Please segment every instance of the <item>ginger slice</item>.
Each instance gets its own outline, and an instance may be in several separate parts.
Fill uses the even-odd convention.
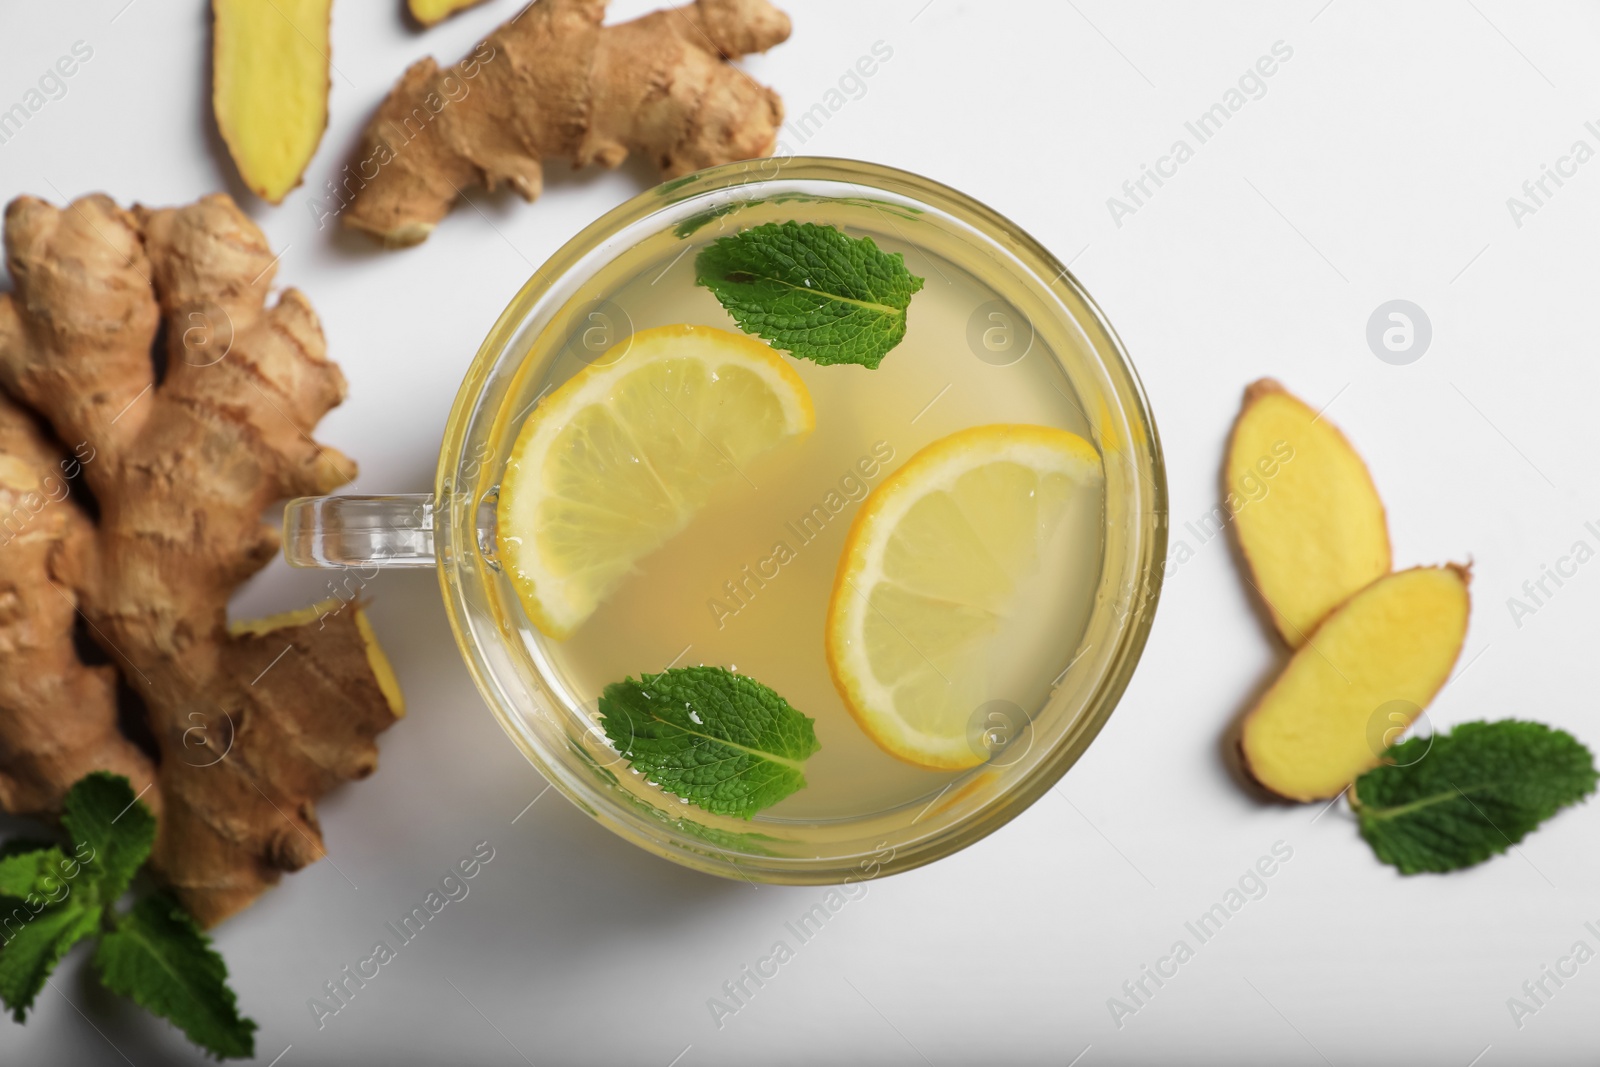
[[[389,245],[412,245],[425,239],[459,196],[472,188],[508,185],[530,202],[541,193],[543,161],[558,158],[616,168],[632,151],[646,155],[670,179],[708,166],[768,154],[783,116],[780,98],[727,61],[782,43],[790,33],[790,19],[765,0],[699,0],[680,8],[659,10],[626,23],[602,28],[606,0],[537,0],[497,29],[463,61],[443,70],[429,57],[409,67],[366,128],[357,159],[346,169],[342,194],[318,219],[342,211],[344,225],[369,233]]]
[[[1226,487],[1238,539],[1254,587],[1265,603],[1278,632],[1291,649],[1298,648],[1322,620],[1349,597],[1392,569],[1392,560],[1384,508],[1366,466],[1341,431],[1270,378],[1249,385],[1234,426],[1225,463]]]
[[[245,184],[256,194],[276,205],[297,185],[315,153],[327,125],[330,82],[330,26],[332,0],[213,0],[213,109],[220,132]]]
[[[364,655],[375,680],[397,719],[405,716],[404,697],[390,661],[381,646],[363,609],[357,605],[353,610],[356,629],[362,639]],[[231,623],[228,631],[234,636],[265,635],[288,628],[318,622],[320,628],[327,618],[340,612],[347,604],[336,596],[306,607],[262,618]]]
[[[455,13],[483,2],[483,0],[408,0],[408,8],[411,15],[424,27],[435,25]]]
[[[24,196],[7,207],[4,245],[17,292],[0,295],[0,390],[42,417],[81,460],[81,479],[99,510],[94,520],[69,495],[33,521],[63,524],[45,560],[37,534],[1,545],[0,639],[34,651],[0,661],[0,775],[46,777],[44,787],[4,786],[4,809],[47,814],[89,762],[148,783],[150,775],[110,737],[115,711],[107,675],[75,667],[69,618],[44,612],[52,598],[77,606],[93,636],[144,703],[159,755],[158,788],[145,795],[161,816],[152,865],[202,924],[212,924],[247,905],[285,870],[299,869],[325,853],[313,804],[327,789],[376,769],[375,735],[393,723],[400,709],[392,675],[353,604],[229,633],[225,611],[232,590],[277,554],[278,532],[261,517],[282,498],[328,492],[355,476],[353,463],[309,434],[346,391],[308,301],[292,289],[267,306],[276,261],[260,230],[224,195],[176,209],[124,211],[103,195],[84,197],[63,210]],[[39,456],[15,429],[0,434],[0,481],[23,487]],[[54,762],[38,753],[74,730],[110,753]],[[77,688],[63,695],[24,674],[49,671]],[[158,382],[152,349],[165,322],[165,372]],[[35,605],[23,629],[5,612]]]
[[[1356,594],[1333,612],[1291,659],[1280,676],[1244,718],[1240,745],[1246,769],[1267,789],[1289,799],[1308,801],[1335,797],[1360,774],[1379,764],[1394,727],[1409,726],[1445,683],[1464,643],[1470,609],[1469,570],[1453,564],[1437,567],[1419,567],[1384,576]]]

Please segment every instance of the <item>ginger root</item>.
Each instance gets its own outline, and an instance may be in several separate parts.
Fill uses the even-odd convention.
[[[299,183],[327,127],[330,83],[330,38],[331,0],[213,0],[213,110],[220,132],[245,184],[257,195],[277,205]]]
[[[680,8],[660,10],[626,23],[602,28],[606,0],[535,0],[520,15],[498,28],[468,58],[444,71],[429,57],[410,66],[366,128],[358,158],[346,171],[343,193],[354,194],[348,206],[340,195],[343,223],[395,246],[424,241],[459,196],[475,186],[509,185],[529,202],[540,195],[544,160],[565,157],[577,168],[592,163],[615,168],[633,151],[647,155],[667,177],[771,152],[782,115],[781,100],[727,61],[767,49],[789,37],[790,20],[765,0],[699,0]]]
[[[483,2],[483,0],[407,0],[408,9],[413,18],[424,27],[435,25],[456,12]]]
[[[175,209],[125,211],[98,194],[59,209],[23,196],[5,211],[5,250],[16,293],[0,295],[0,387],[10,398],[0,410],[0,492],[21,524],[0,549],[0,805],[9,811],[50,815],[76,777],[96,767],[127,774],[157,811],[161,826],[150,863],[200,922],[209,925],[244,907],[285,871],[299,869],[325,853],[313,803],[328,789],[376,769],[376,737],[401,711],[393,677],[353,604],[229,632],[225,613],[230,593],[276,554],[279,535],[261,516],[283,497],[327,492],[354,477],[353,463],[309,437],[321,417],[343,399],[345,387],[308,301],[293,289],[266,305],[276,263],[263,235],[225,195]],[[156,768],[118,735],[110,671],[81,666],[73,646],[72,607],[143,705],[157,751]],[[17,406],[31,408],[72,452],[78,482],[37,509],[25,494],[62,458]],[[165,326],[164,374],[152,351]]]
[[[1263,599],[1279,633],[1291,649],[1298,648],[1333,609],[1391,569],[1391,551],[1383,505],[1364,462],[1337,428],[1271,379],[1261,379],[1248,388],[1234,426],[1225,464],[1226,488],[1243,500],[1235,516],[1235,531],[1255,589]],[[1250,489],[1263,487],[1259,499]]]
[[[1244,718],[1240,745],[1246,767],[1263,786],[1282,797],[1303,801],[1333,798],[1360,774],[1378,765],[1401,728],[1409,726],[1446,682],[1464,644],[1470,610],[1469,573],[1465,566],[1417,567],[1381,577],[1337,608],[1290,660],[1280,676]]]
[[[117,730],[116,668],[83,665],[73,645],[79,598],[53,571],[53,557],[93,537],[93,525],[78,508],[61,505],[70,490],[69,476],[82,470],[80,458],[65,456],[45,438],[31,416],[0,393],[0,809],[26,817],[57,814],[69,787],[92,770],[105,770],[127,777],[135,791],[145,790],[154,780],[154,764]],[[37,709],[37,713],[21,714],[19,709]]]

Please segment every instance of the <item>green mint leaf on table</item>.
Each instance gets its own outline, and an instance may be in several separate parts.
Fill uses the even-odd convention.
[[[0,999],[12,1012],[13,1019],[20,1024],[58,962],[75,943],[98,932],[104,908],[88,894],[69,894],[58,904],[45,908],[35,915],[26,905],[10,908],[0,919],[5,939],[0,951]]]
[[[825,365],[851,363],[873,368],[905,337],[909,300],[923,286],[923,279],[908,272],[899,253],[884,253],[868,237],[852,238],[833,227],[792,221],[764,224],[718,239],[701,250],[696,259],[697,282],[707,287],[746,333],[754,334],[797,357]]]
[[[1351,799],[1361,831],[1380,859],[1406,874],[1449,871],[1470,866],[1507,850],[1559,809],[1585,797],[1595,790],[1597,776],[1590,750],[1567,733],[1532,722],[1509,721],[1464,723],[1445,736],[1409,739],[1388,751],[1389,764],[1364,773],[1355,783]]]
[[[147,807],[137,802],[127,778],[103,772],[93,772],[74,785],[64,800],[62,822],[76,845],[88,847],[83,851],[99,885],[101,899],[110,904],[120,897],[152,848],[156,829],[155,818]]]
[[[805,786],[801,764],[819,749],[812,720],[792,707],[779,694],[751,678],[717,667],[701,666],[671,669],[608,685],[599,702],[604,732],[633,767],[666,791],[713,813],[747,819]]]
[[[102,936],[93,961],[106,989],[130,997],[149,1011],[174,1023],[196,1044],[223,1058],[252,1058],[257,1024],[239,1014],[234,993],[227,985],[227,968],[193,918],[172,898],[161,892],[141,898],[130,911],[117,916],[112,930]]]

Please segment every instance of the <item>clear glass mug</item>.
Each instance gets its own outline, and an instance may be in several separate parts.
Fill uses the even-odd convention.
[[[907,870],[955,852],[996,830],[1049,790],[1092,743],[1120,699],[1145,645],[1158,596],[1167,540],[1167,487],[1159,442],[1140,383],[1119,341],[1097,306],[1058,260],[1007,219],[954,190],[906,172],[856,161],[791,157],[733,163],[665,183],[612,210],[569,241],[527,282],[488,334],[463,381],[446,427],[433,495],[301,498],[288,504],[283,529],[285,557],[295,566],[333,568],[435,567],[453,632],[477,687],[509,737],[549,782],[606,827],[651,852],[710,874],[785,884],[832,884]],[[789,204],[837,197],[885,211],[896,235],[955,260],[1000,265],[1017,284],[1019,308],[1039,334],[1054,330],[1057,360],[1087,413],[1088,435],[1103,457],[1106,480],[1104,546],[1095,602],[1072,669],[1080,684],[1057,689],[1034,722],[1053,724],[1005,747],[1006,758],[974,769],[935,811],[934,802],[789,827],[764,819],[758,829],[686,809],[673,797],[635,787],[593,713],[550,669],[509,581],[495,562],[494,503],[507,452],[506,400],[533,349],[560,354],[562,345],[534,345],[545,331],[585,329],[570,306],[641,246],[693,241],[692,232],[706,220],[773,202]]]

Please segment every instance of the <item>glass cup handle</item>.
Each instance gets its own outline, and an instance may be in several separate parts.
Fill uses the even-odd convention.
[[[282,533],[283,554],[294,567],[333,569],[370,566],[415,568],[435,565],[433,529],[434,499],[430,494],[380,496],[332,496],[295,498],[286,505]]]

